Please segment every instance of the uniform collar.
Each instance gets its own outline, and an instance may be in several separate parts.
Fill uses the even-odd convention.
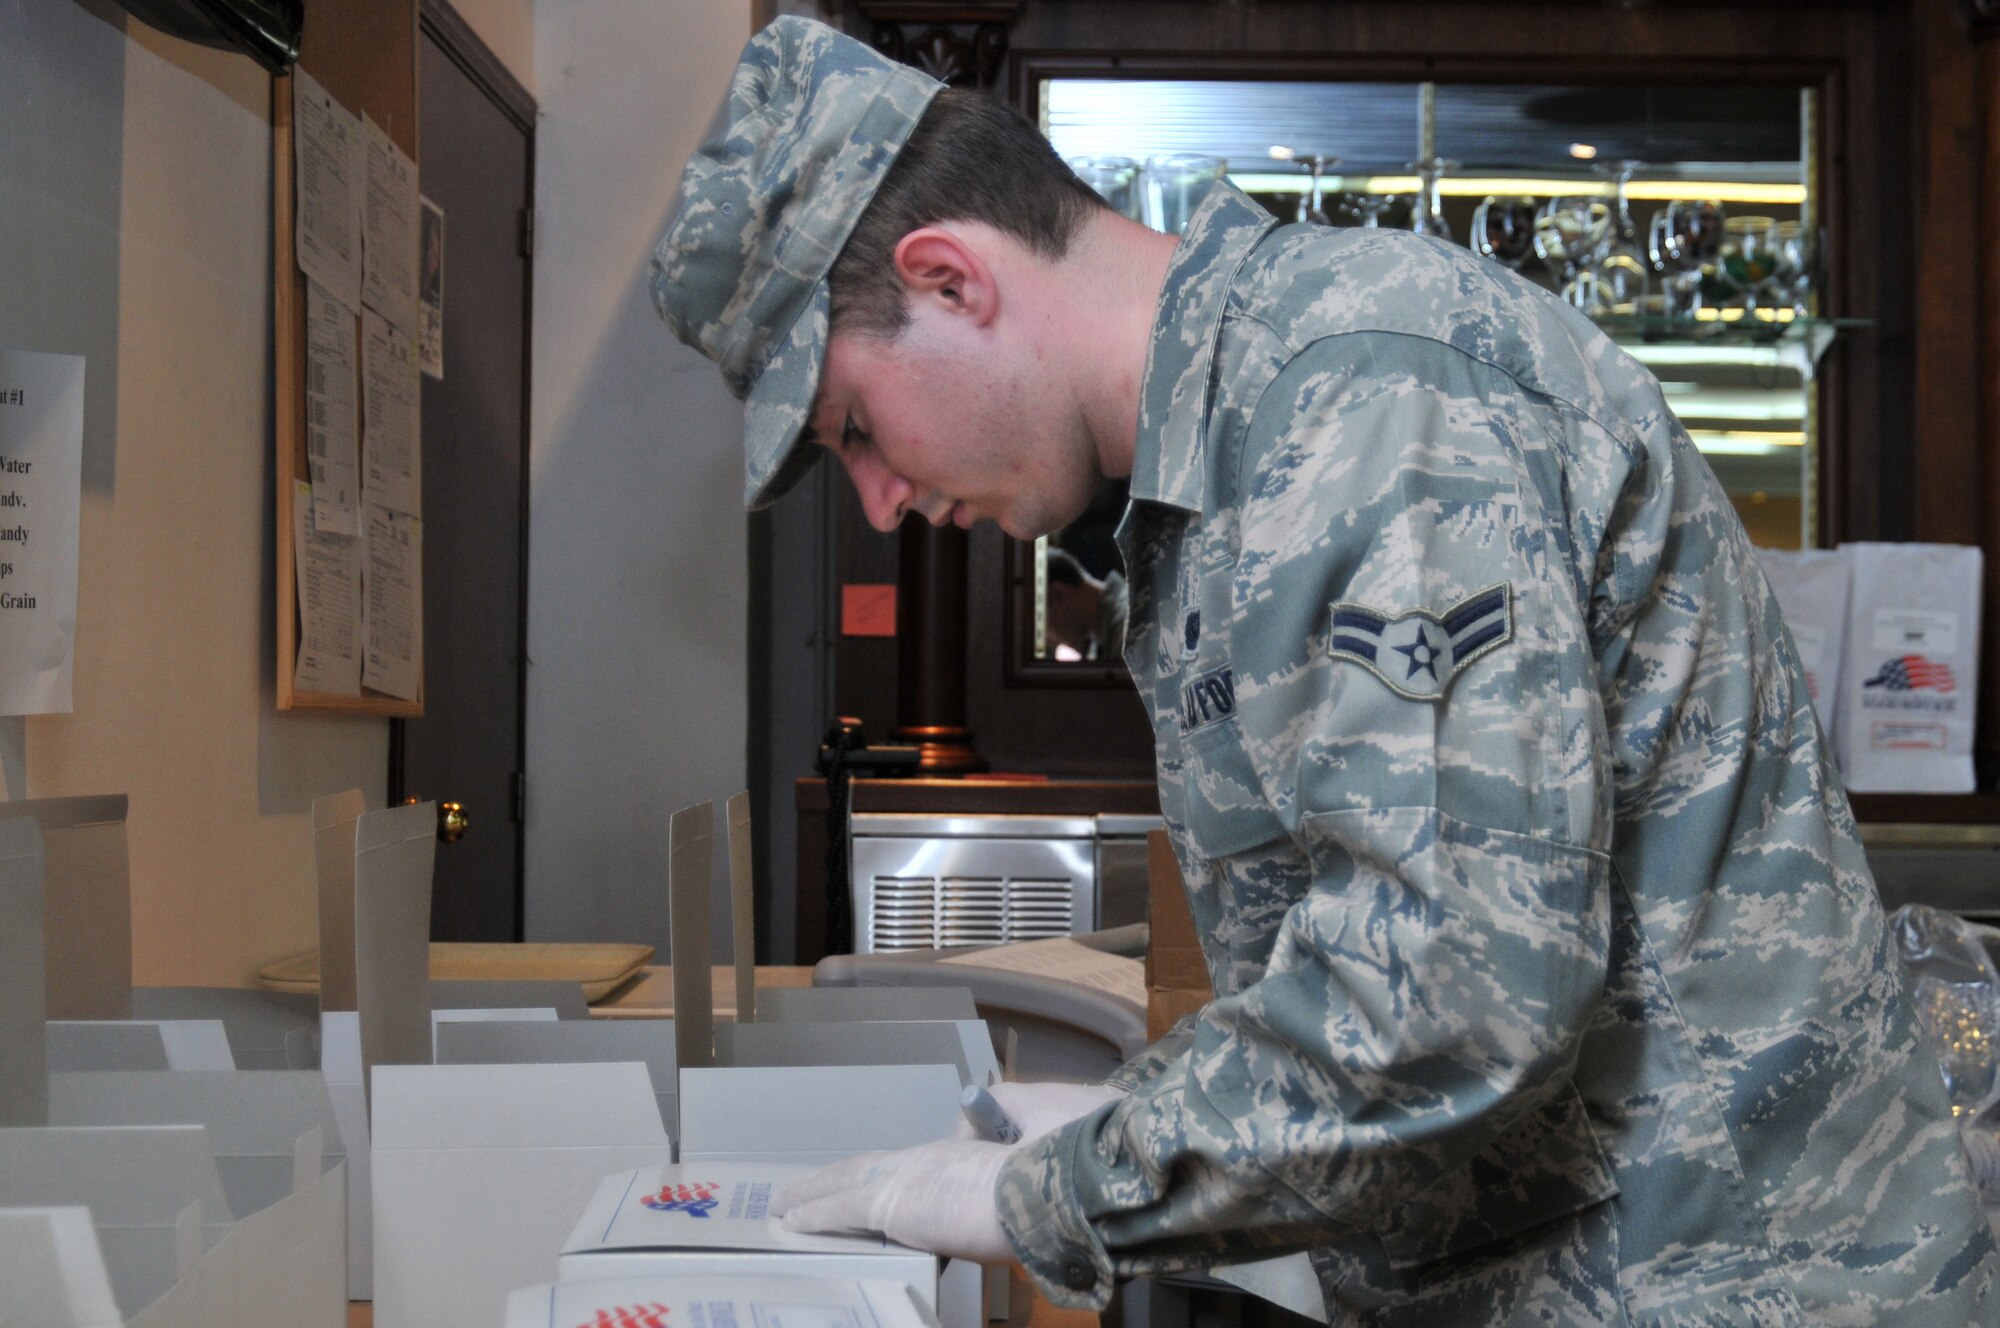
[[[1209,409],[1211,369],[1228,294],[1240,265],[1276,219],[1224,180],[1211,188],[1183,233],[1169,265],[1152,330],[1145,373],[1130,490],[1131,496],[1199,513],[1206,493],[1203,442]]]

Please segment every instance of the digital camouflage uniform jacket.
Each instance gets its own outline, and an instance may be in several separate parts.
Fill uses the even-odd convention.
[[[1132,587],[1127,663],[1155,718],[1160,795],[1219,997],[1115,1078],[1132,1096],[1013,1152],[997,1187],[1003,1224],[1031,1274],[1059,1305],[1101,1306],[1115,1277],[1309,1249],[1336,1324],[1936,1325],[2000,1322],[1994,1242],[1970,1184],[1934,1062],[1923,1052],[1862,853],[1791,644],[1737,517],[1645,370],[1560,302],[1459,248],[1389,230],[1283,227],[1227,185],[1216,188],[1179,244],[1155,319],[1123,547]]]

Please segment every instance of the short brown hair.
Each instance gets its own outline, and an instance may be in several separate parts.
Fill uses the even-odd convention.
[[[909,232],[941,221],[966,220],[984,222],[1016,238],[1042,257],[1060,259],[1093,208],[1104,206],[1100,198],[1069,169],[1046,140],[1024,117],[985,93],[948,88],[936,95],[860,218],[830,271],[830,331],[893,338],[909,321],[903,287],[894,270],[894,248]]]

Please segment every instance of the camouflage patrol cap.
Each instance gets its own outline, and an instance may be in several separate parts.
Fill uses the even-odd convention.
[[[817,453],[798,446],[816,393],[828,332],[830,269],[859,218],[933,97],[943,85],[817,22],[787,15],[770,24],[746,45],[716,127],[685,167],[678,208],[652,258],[654,303],[679,338],[716,361],[733,395],[745,402],[746,506],[764,507],[798,481]]]

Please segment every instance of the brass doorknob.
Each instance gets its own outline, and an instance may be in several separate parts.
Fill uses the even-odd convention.
[[[455,843],[462,839],[469,829],[469,818],[460,802],[440,802],[437,835],[442,842]]]

